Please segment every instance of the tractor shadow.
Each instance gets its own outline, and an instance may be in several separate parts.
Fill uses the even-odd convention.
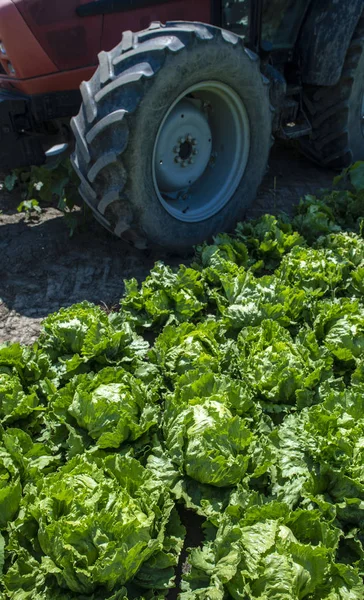
[[[18,199],[4,193],[0,198],[0,341],[20,339],[27,342],[26,328],[36,321],[34,340],[39,326],[38,321],[63,306],[67,306],[85,300],[111,308],[117,306],[124,291],[124,280],[134,277],[140,281],[146,277],[156,261],[161,260],[168,264],[175,266],[183,262],[188,262],[190,257],[178,257],[154,251],[148,254],[132,247],[108,233],[95,221],[91,220],[86,231],[77,232],[71,238],[61,213],[51,207],[46,208],[36,223],[28,223],[17,212]],[[255,202],[247,216],[255,219],[267,212],[275,214],[281,211],[292,212],[292,207],[305,195],[330,186],[334,173],[317,167],[290,148],[275,145],[271,154],[268,171],[260,188]]]
[[[27,223],[17,215],[12,219],[3,214],[0,218],[0,299],[4,310],[33,319],[40,319],[64,306],[68,306],[84,300],[104,305],[109,308],[117,305],[124,291],[124,280],[134,277],[143,280],[157,259],[168,259],[136,250],[107,232],[97,223],[91,222],[88,231],[77,232],[71,239],[62,215],[52,208],[43,215],[38,223]]]

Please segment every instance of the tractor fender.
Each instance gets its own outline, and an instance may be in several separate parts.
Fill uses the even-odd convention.
[[[319,86],[332,86],[337,84],[340,79],[346,55],[353,35],[363,10],[363,0],[316,0],[309,11],[302,27],[298,45],[298,51],[301,64],[302,80],[304,84]]]

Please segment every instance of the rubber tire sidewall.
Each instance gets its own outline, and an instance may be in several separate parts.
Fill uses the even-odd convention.
[[[179,249],[197,244],[221,231],[229,231],[244,214],[255,197],[257,188],[265,173],[271,142],[271,115],[268,91],[268,87],[263,80],[257,59],[252,57],[240,45],[234,46],[220,40],[206,46],[196,45],[176,55],[168,54],[165,64],[156,76],[135,113],[129,120],[130,134],[128,148],[122,159],[129,177],[124,192],[132,207],[135,219],[149,242],[174,249]],[[152,160],[155,141],[164,117],[175,100],[187,89],[201,82],[214,80],[227,84],[240,96],[246,109],[250,125],[250,152],[245,172],[234,195],[219,212],[207,220],[196,223],[186,223],[172,217],[162,205],[154,189]]]

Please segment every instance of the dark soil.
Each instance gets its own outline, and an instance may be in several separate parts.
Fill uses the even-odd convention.
[[[169,264],[178,264],[184,260],[165,253],[146,253],[135,249],[105,231],[97,222],[91,221],[86,231],[76,233],[71,239],[61,212],[52,207],[45,208],[39,218],[33,222],[26,222],[23,214],[19,214],[16,209],[20,201],[19,193],[15,191],[11,194],[1,191],[0,199],[0,342],[8,341],[33,342],[37,337],[42,319],[61,307],[85,300],[111,307],[118,304],[124,289],[124,280],[133,277],[143,280],[156,260],[162,260]],[[301,197],[331,184],[334,173],[329,170],[323,170],[310,163],[293,149],[276,145],[272,151],[269,167],[254,204],[247,217],[258,217],[267,212],[277,213],[282,210],[289,213]]]

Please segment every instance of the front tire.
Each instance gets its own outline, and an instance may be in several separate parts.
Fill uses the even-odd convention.
[[[265,171],[271,143],[271,114],[267,82],[260,72],[258,57],[246,49],[238,36],[209,25],[176,22],[164,25],[154,22],[148,30],[135,34],[125,31],[121,43],[112,52],[99,54],[100,65],[90,82],[81,84],[83,103],[79,114],[71,123],[77,142],[73,163],[81,180],[80,193],[102,224],[117,235],[131,241],[138,246],[157,245],[176,250],[186,249],[221,231],[230,230],[244,214],[254,198]]]

